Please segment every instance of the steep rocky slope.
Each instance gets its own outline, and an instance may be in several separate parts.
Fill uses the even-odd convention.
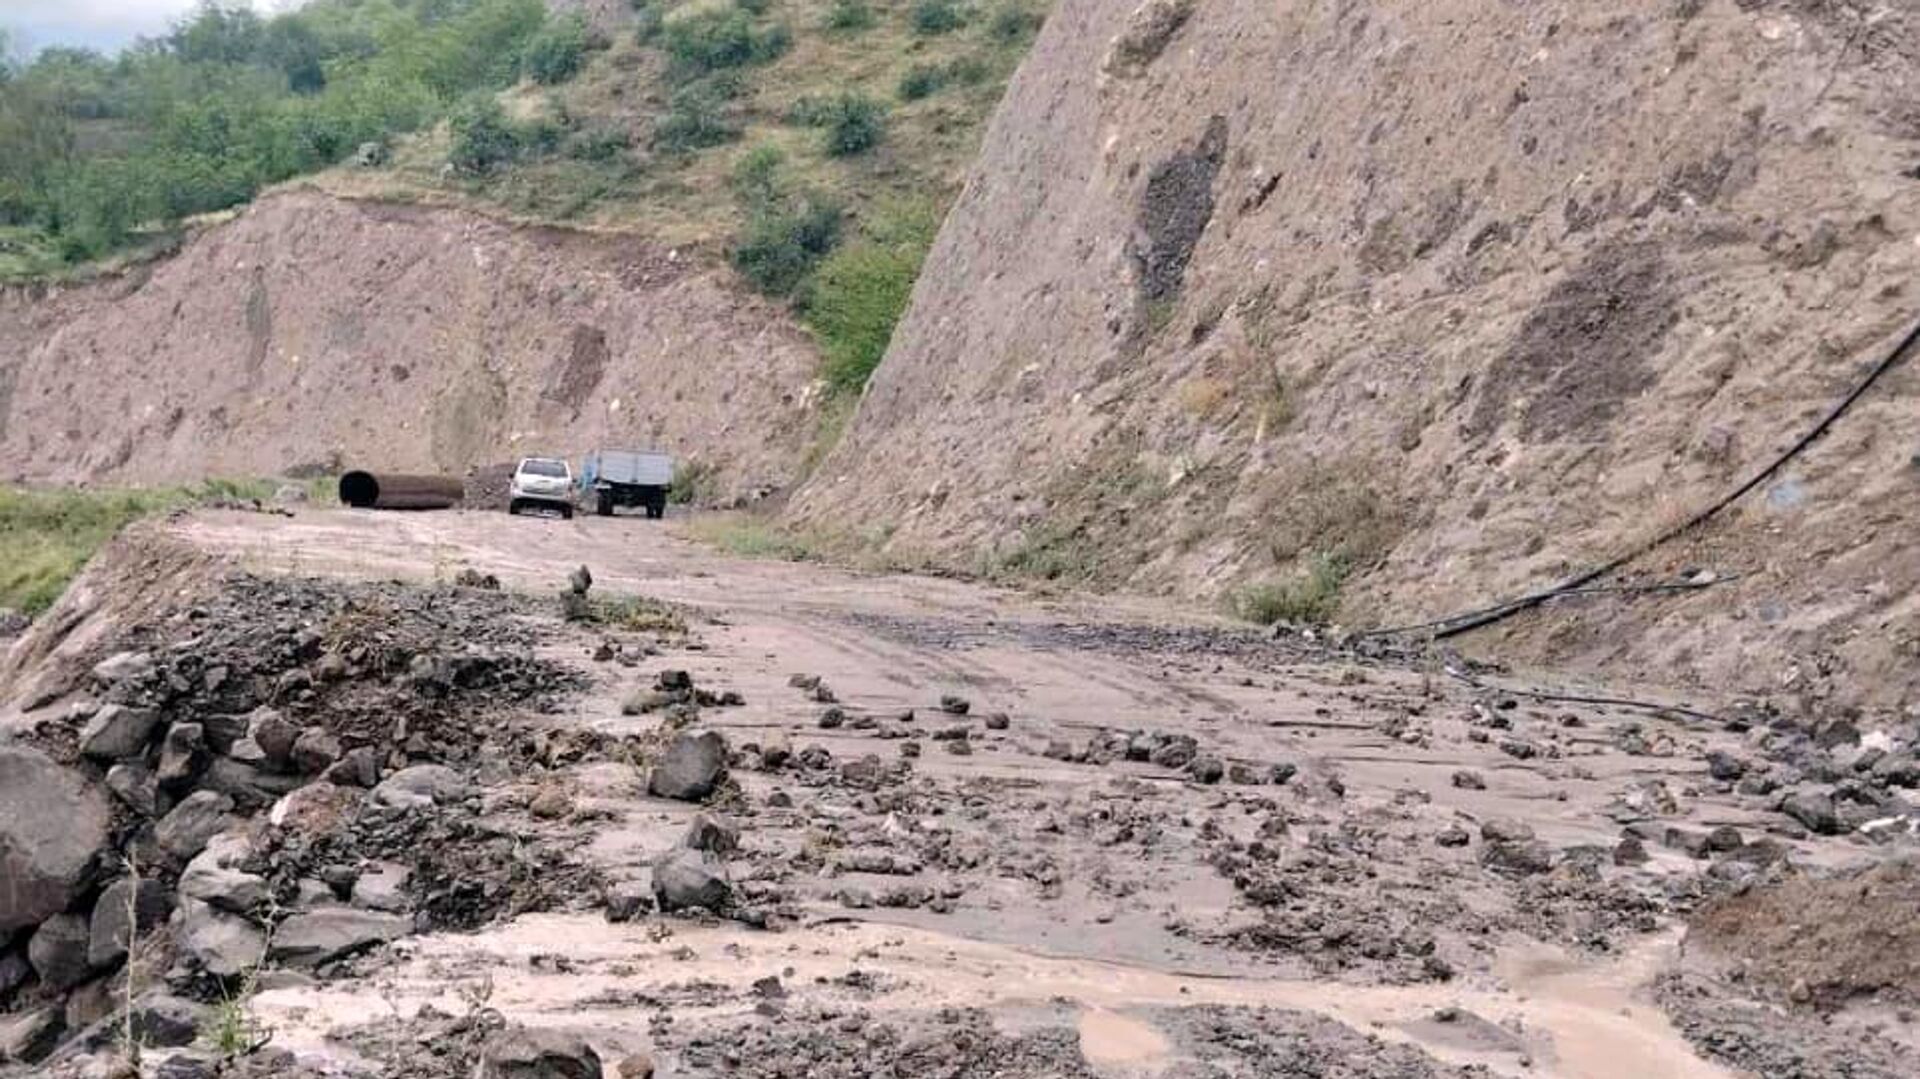
[[[1206,596],[1320,567],[1349,568],[1341,612],[1349,623],[1403,621],[1503,597],[1606,558],[1731,489],[1811,426],[1920,314],[1919,16],[1910,1],[1879,6],[1832,0],[1643,0],[1617,5],[1156,0],[1140,5],[1064,0],[1014,83],[848,436],[792,507],[799,523],[865,532],[894,549],[965,561],[983,548],[1024,569]],[[1696,594],[1583,597],[1505,626],[1503,650],[1710,686],[1799,694],[1805,703],[1919,704],[1920,442],[1912,426],[1920,363],[1885,378],[1813,449],[1706,529],[1632,567],[1643,580],[1708,569],[1740,579]]]
[[[732,272],[703,258],[621,237],[511,227],[466,212],[357,203],[298,190],[273,196],[188,244],[179,255],[114,279],[59,292],[16,290],[0,295],[0,444],[9,477],[33,481],[158,481],[356,466],[459,472],[526,452],[579,452],[603,442],[664,445],[720,468],[729,495],[790,483],[813,429],[809,388],[818,362],[812,345],[781,306],[743,295]]]

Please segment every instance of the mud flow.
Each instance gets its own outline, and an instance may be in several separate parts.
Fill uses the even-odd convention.
[[[10,886],[0,898],[0,1050],[18,1075],[311,1076],[1902,1076],[1915,1073],[1910,787],[1920,778],[1905,732],[1793,723],[1753,707],[1712,722],[1663,708],[1543,704],[1537,678],[1441,657],[1276,638],[1148,602],[1036,597],[965,583],[725,558],[641,521],[515,518],[476,510],[419,515],[311,511],[289,516],[202,512],[125,536],[11,649],[0,763]],[[1645,687],[1587,686],[1592,693],[1679,704]],[[63,807],[58,829],[21,824],[52,803]]]

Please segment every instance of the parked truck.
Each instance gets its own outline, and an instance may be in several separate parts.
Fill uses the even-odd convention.
[[[663,517],[674,471],[674,460],[663,452],[601,449],[588,455],[581,466],[580,483],[583,495],[591,499],[599,516],[611,516],[618,507],[644,507],[649,519]]]

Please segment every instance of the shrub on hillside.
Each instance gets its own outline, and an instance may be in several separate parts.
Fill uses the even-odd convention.
[[[745,234],[731,255],[734,266],[757,288],[768,295],[790,295],[816,266],[839,242],[843,213],[840,205],[808,192],[792,199],[776,201],[753,210]]]
[[[928,97],[943,87],[947,77],[945,70],[937,65],[915,64],[901,78],[897,92],[902,101],[914,101]]]
[[[785,163],[785,155],[777,145],[768,143],[756,146],[740,157],[732,172],[731,185],[737,198],[748,207],[770,206],[780,195],[781,173]]]
[[[809,284],[804,320],[822,347],[822,373],[833,393],[854,395],[860,393],[885,355],[897,323],[906,310],[915,281],[938,227],[938,213],[929,206],[900,207],[873,220],[860,240],[836,250],[821,263]]]
[[[527,77],[541,84],[554,85],[571,79],[583,66],[588,44],[588,30],[584,20],[576,15],[553,20],[529,41],[522,58],[522,68]]]
[[[737,92],[737,82],[730,78],[715,76],[689,83],[675,90],[670,100],[668,112],[657,121],[653,135],[653,145],[666,152],[683,153],[723,144],[739,137],[740,128],[730,115],[728,105]]]
[[[966,21],[966,14],[955,0],[916,0],[909,14],[910,25],[916,33],[929,36],[947,33],[962,27]]]
[[[635,39],[642,45],[650,44],[658,38],[663,26],[665,13],[660,3],[655,0],[635,0],[634,13]]]
[[[995,11],[989,22],[989,33],[994,39],[1006,43],[1013,43],[1022,40],[1039,27],[1042,20],[1040,16],[1029,10],[1016,0],[1005,0]]]
[[[826,28],[833,31],[852,32],[868,29],[875,24],[876,19],[872,9],[866,0],[835,0],[825,19]]]
[[[661,30],[661,41],[682,78],[696,77],[704,72],[768,62],[783,54],[791,46],[791,32],[782,24],[757,32],[749,15],[740,9],[706,8],[666,20]]]
[[[878,144],[885,133],[884,107],[863,95],[849,92],[840,95],[830,101],[821,122],[825,135],[824,147],[830,156],[849,156],[865,152]]]
[[[737,6],[743,10],[755,16],[763,15],[771,8],[771,0],[735,0]]]
[[[464,101],[451,118],[450,129],[452,137],[448,161],[457,171],[476,175],[490,172],[514,160],[522,152],[520,134],[507,119],[499,103],[489,94],[479,94]]]

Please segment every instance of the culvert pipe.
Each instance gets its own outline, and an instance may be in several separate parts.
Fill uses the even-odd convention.
[[[460,504],[465,498],[465,483],[459,478],[440,476],[388,474],[357,470],[344,473],[340,478],[338,492],[340,501],[350,507],[395,510],[430,510],[451,508]]]

